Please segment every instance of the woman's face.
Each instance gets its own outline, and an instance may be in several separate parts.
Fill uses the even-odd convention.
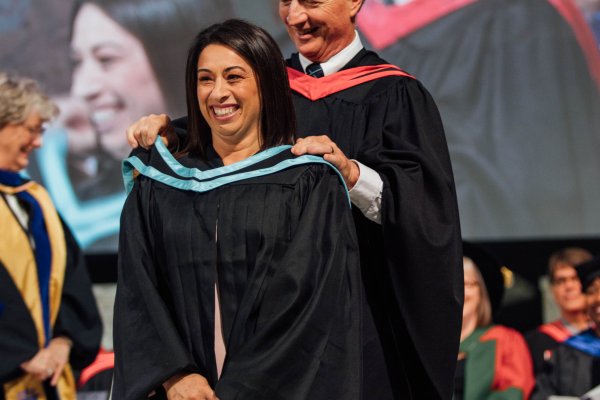
[[[163,97],[141,42],[110,18],[98,6],[88,3],[81,7],[74,22],[71,50],[74,67],[71,94],[81,98],[87,103],[91,123],[95,127],[100,144],[114,156],[119,159],[125,157],[130,150],[125,138],[125,131],[129,125],[144,115],[166,112]]]
[[[463,310],[463,320],[469,318],[477,318],[477,311],[481,298],[481,293],[475,265],[469,258],[463,258],[464,274],[464,297],[465,295]]]
[[[261,108],[257,81],[254,71],[246,61],[230,48],[222,45],[213,44],[206,47],[201,53],[198,60],[198,76],[197,95],[201,112],[211,129],[213,143],[219,141],[231,144],[250,143],[258,145],[259,141]]]
[[[28,166],[31,152],[42,145],[42,140],[41,136],[43,131],[41,118],[37,112],[32,112],[23,122],[17,123],[10,123],[4,126],[0,131],[0,168],[12,172],[18,172],[24,169]]]

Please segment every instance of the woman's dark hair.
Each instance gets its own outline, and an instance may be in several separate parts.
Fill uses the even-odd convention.
[[[76,17],[81,7],[86,4],[92,4],[100,8],[104,13],[141,42],[157,80],[168,108],[165,112],[172,115],[182,115],[185,110],[184,68],[182,66],[192,39],[199,29],[227,18],[232,12],[229,2],[224,0],[76,0],[72,11],[71,22],[71,32]]]
[[[260,119],[260,150],[284,144],[291,144],[295,133],[295,117],[285,62],[276,42],[264,29],[239,19],[231,19],[222,23],[213,25],[198,34],[189,51],[186,69],[186,91],[188,118],[188,141],[183,152],[205,157],[207,147],[211,140],[211,130],[201,113],[197,95],[197,65],[200,54],[208,45],[215,44],[229,47],[247,62],[254,72],[259,90],[261,108]]]

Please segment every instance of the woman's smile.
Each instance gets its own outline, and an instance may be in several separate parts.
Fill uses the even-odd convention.
[[[214,114],[215,118],[221,121],[228,121],[234,117],[235,117],[235,112],[239,110],[239,106],[235,105],[223,105],[221,106],[212,106],[211,108]]]

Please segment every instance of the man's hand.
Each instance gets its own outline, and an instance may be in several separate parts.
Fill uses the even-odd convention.
[[[36,379],[43,381],[51,378],[51,385],[56,386],[65,366],[68,362],[70,352],[72,345],[70,339],[63,337],[58,337],[51,340],[48,346],[40,351],[31,359],[21,364],[21,368],[27,373],[31,375]]]
[[[297,139],[296,143],[291,150],[294,155],[299,156],[305,154],[322,155],[324,159],[334,165],[340,172],[349,190],[353,188],[357,181],[360,175],[360,171],[358,165],[354,162],[346,157],[342,151],[338,147],[327,135],[320,136],[311,136]]]
[[[133,148],[140,146],[147,149],[153,145],[157,136],[161,136],[164,143],[167,145],[170,137],[175,134],[170,123],[170,118],[165,114],[155,115],[157,114],[151,114],[151,115],[143,117],[131,125],[127,130],[126,134],[129,145]]]
[[[216,395],[204,377],[198,374],[179,374],[174,376],[164,383],[163,386],[166,392],[168,400],[218,400]]]

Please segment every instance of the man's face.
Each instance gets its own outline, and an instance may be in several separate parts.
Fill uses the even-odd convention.
[[[561,311],[562,312],[576,312],[585,309],[585,297],[582,293],[581,288],[581,284],[575,269],[571,266],[567,264],[563,264],[554,271],[552,282],[552,291],[555,300]]]
[[[586,288],[585,295],[587,303],[587,310],[590,317],[596,326],[600,326],[600,278],[597,278]]]
[[[325,62],[353,41],[354,37],[354,25],[352,20],[359,10],[363,0],[279,0],[279,14],[287,29],[289,35],[299,52],[309,59],[314,62]]]

